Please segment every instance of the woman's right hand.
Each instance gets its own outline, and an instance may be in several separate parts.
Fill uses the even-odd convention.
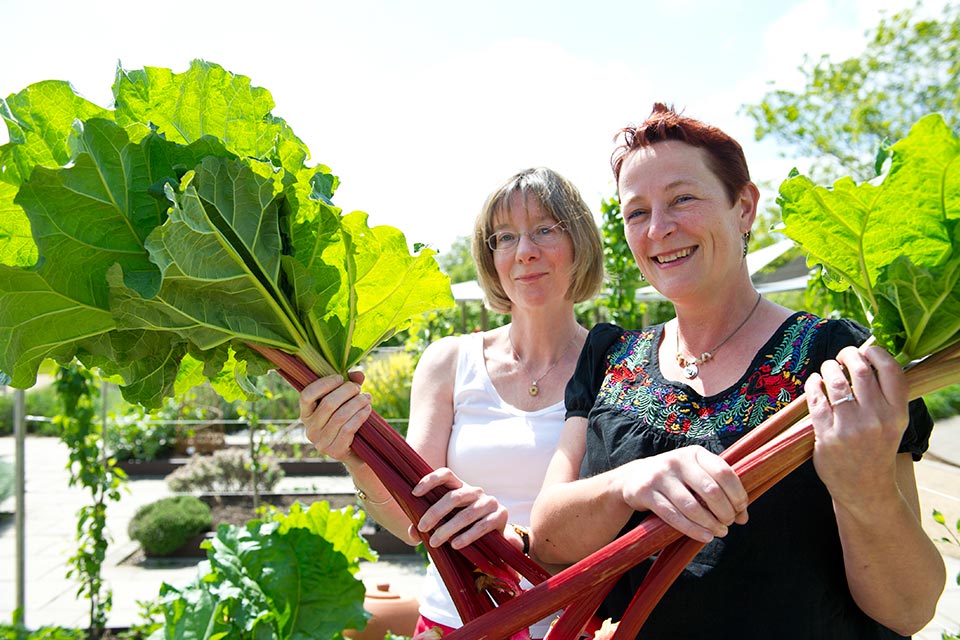
[[[486,493],[479,487],[466,484],[448,468],[441,467],[424,476],[411,490],[413,496],[424,496],[437,487],[447,488],[447,492],[429,507],[417,524],[411,525],[410,536],[416,538],[415,528],[422,532],[431,532],[429,544],[435,547],[449,541],[453,548],[460,549],[474,542],[491,531],[503,531],[507,524],[508,518],[507,510],[492,496]],[[442,520],[453,513],[447,522]]]
[[[347,464],[361,462],[359,457],[352,451],[351,446],[356,432],[369,416],[372,410],[370,394],[362,393],[360,386],[364,379],[362,372],[354,371],[349,373],[350,381],[344,381],[342,377],[335,375],[320,378],[309,385],[300,393],[300,419],[305,426],[305,435],[317,450],[327,456]]]
[[[636,460],[620,467],[620,488],[624,501],[632,508],[639,511],[650,510],[668,524],[691,538],[704,542],[727,535],[729,525],[746,523],[748,496],[739,478],[727,462],[718,456],[699,446],[688,446],[647,458]]]

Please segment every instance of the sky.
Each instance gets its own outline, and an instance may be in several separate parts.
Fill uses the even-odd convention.
[[[804,167],[803,158],[779,156],[792,150],[753,140],[753,125],[741,105],[759,102],[771,88],[803,89],[798,68],[807,56],[841,60],[863,52],[865,32],[886,14],[912,5],[914,0],[672,0],[666,3],[643,0],[490,0],[466,3],[455,0],[224,1],[0,0],[4,25],[0,41],[0,98],[41,80],[69,80],[80,95],[108,108],[116,68],[167,67],[182,73],[197,58],[216,63],[270,91],[276,105],[272,114],[284,118],[311,150],[311,162],[328,165],[342,182],[333,202],[345,211],[366,210],[371,225],[387,224],[401,229],[409,241],[445,251],[458,237],[468,235],[487,195],[511,175],[529,166],[549,166],[575,183],[599,220],[600,202],[615,193],[609,167],[614,135],[622,126],[641,122],[658,100],[727,131],[742,143],[755,181],[777,186],[793,166]],[[943,3],[927,0],[926,12]],[[7,141],[6,129],[0,129],[0,143]]]

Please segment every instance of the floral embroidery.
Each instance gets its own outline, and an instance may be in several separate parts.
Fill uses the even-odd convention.
[[[651,367],[651,354],[658,331],[653,327],[638,331],[627,331],[612,346],[607,357],[607,373],[597,398],[597,404],[618,407],[620,411],[633,414],[644,427],[697,440],[721,435],[727,440],[753,428],[801,394],[814,338],[826,320],[801,312],[784,328],[781,340],[767,353],[757,354],[746,378],[737,385],[717,396],[703,398],[684,385],[663,380],[658,371]]]

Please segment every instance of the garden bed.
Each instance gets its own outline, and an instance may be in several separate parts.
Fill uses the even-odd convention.
[[[280,459],[278,463],[287,476],[316,476],[346,475],[343,465],[335,460],[319,458],[312,459],[306,458]],[[150,461],[128,460],[119,461],[115,464],[130,477],[166,476],[189,462],[190,457],[175,457]]]
[[[204,494],[197,496],[211,507],[213,525],[211,531],[191,538],[180,548],[172,553],[162,556],[145,553],[141,550],[129,558],[125,562],[137,564],[147,559],[206,558],[206,551],[199,546],[206,539],[215,535],[214,532],[219,524],[229,524],[240,526],[253,519],[259,517],[253,506],[252,493],[220,493],[218,494]],[[356,496],[352,493],[339,493],[329,494],[284,492],[286,493],[261,493],[260,498],[260,505],[271,505],[287,512],[296,501],[308,508],[314,502],[327,501],[332,509],[338,509],[348,506],[356,506]],[[415,553],[415,547],[409,546],[388,531],[378,526],[369,517],[361,532],[373,550],[382,555],[409,554]]]

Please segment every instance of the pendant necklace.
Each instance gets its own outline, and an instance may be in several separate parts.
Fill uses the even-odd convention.
[[[699,373],[699,366],[712,359],[714,353],[733,337],[743,328],[754,314],[762,298],[762,294],[758,293],[758,296],[753,308],[743,321],[722,341],[715,347],[709,351],[705,351],[697,358],[689,360],[684,357],[680,352],[679,323],[676,333],[677,344],[676,349],[676,357],[678,365],[683,369],[683,374],[686,379],[693,379],[697,377]]]
[[[563,358],[575,341],[580,332],[578,329],[574,334],[570,341],[554,362],[539,376],[532,380],[528,388],[529,395],[534,397],[539,394],[539,388],[538,384]],[[529,376],[530,374],[526,366],[516,350],[515,346],[512,339],[512,334],[508,329],[508,338],[510,342],[514,357],[520,364],[524,372]]]

